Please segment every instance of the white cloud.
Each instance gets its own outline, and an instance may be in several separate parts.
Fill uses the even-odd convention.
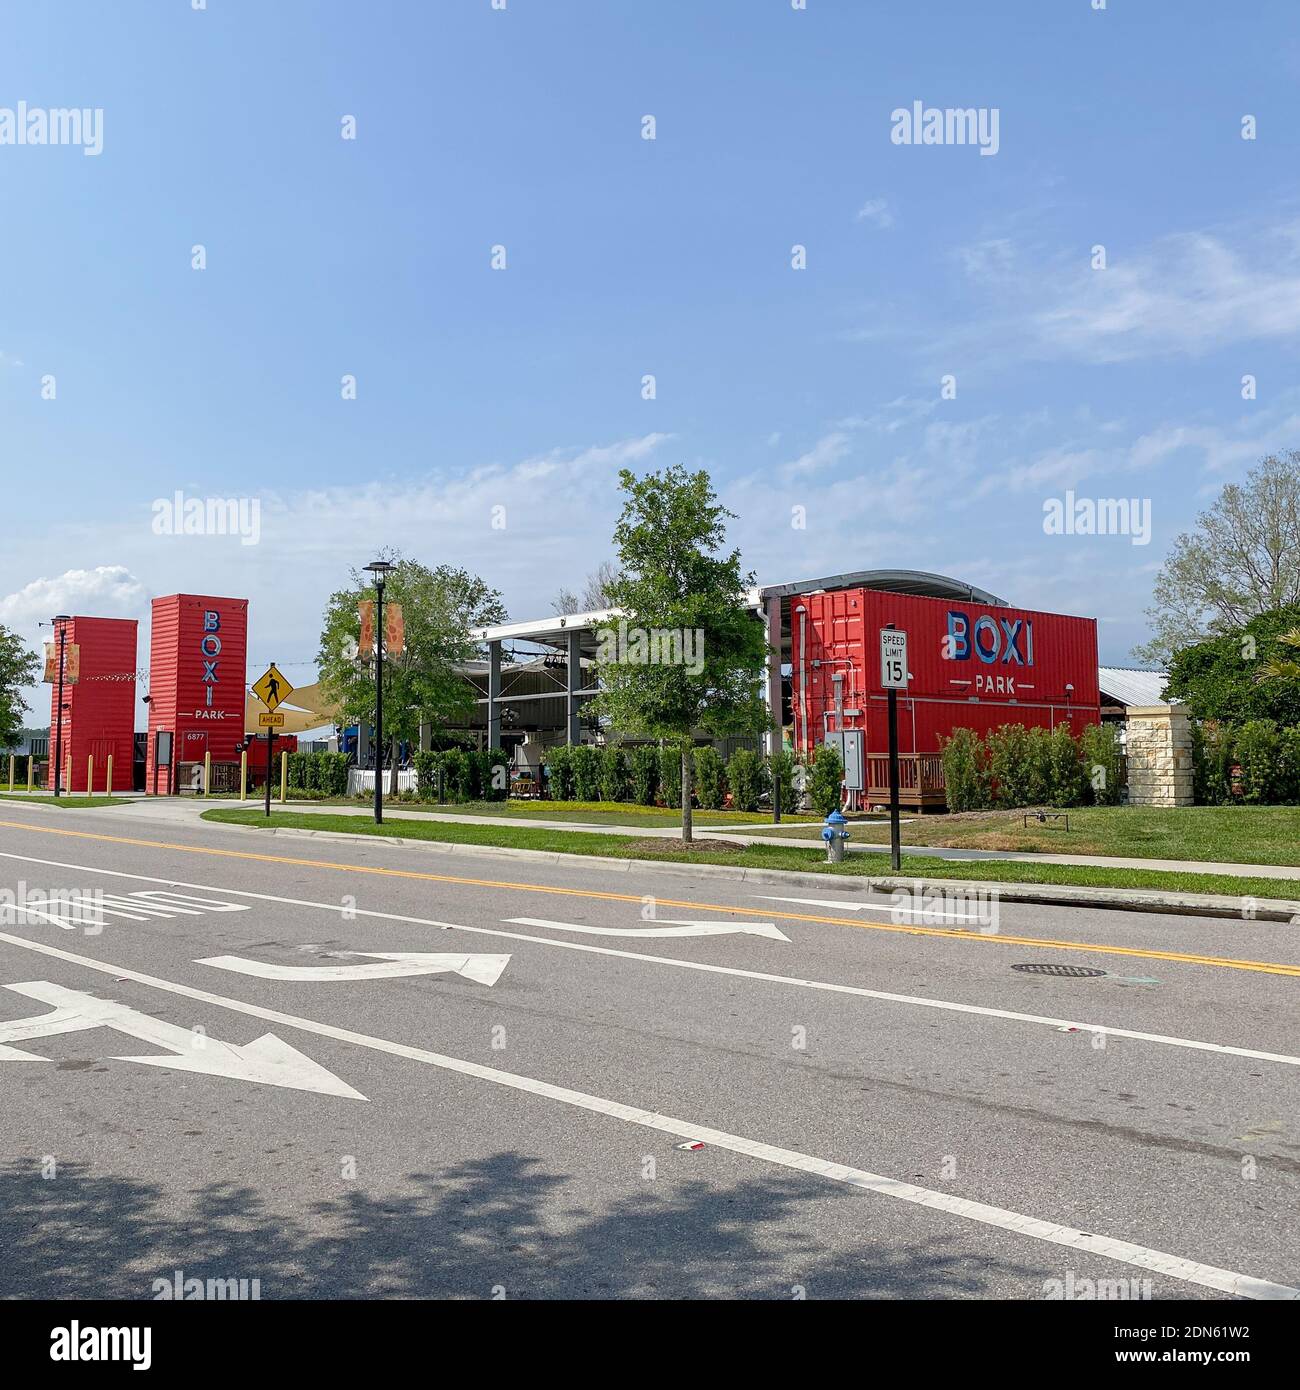
[[[58,576],[35,579],[16,592],[0,598],[0,623],[19,631],[29,631],[62,611],[74,616],[139,617],[145,607],[145,590],[139,580],[122,565],[107,565],[88,570],[69,570]]]
[[[859,222],[867,221],[879,229],[887,229],[893,226],[895,221],[894,213],[886,198],[874,198],[867,201],[861,206],[855,216],[855,220]]]
[[[994,239],[961,250],[957,255],[970,282],[996,299],[1000,312],[991,319],[992,330],[1010,351],[1042,353],[1096,362],[1116,362],[1151,356],[1200,356],[1220,347],[1243,342],[1289,339],[1300,335],[1300,242],[1294,222],[1259,231],[1195,232],[1167,236],[1131,253],[1109,246],[1107,269],[1093,269],[1086,249],[1050,259],[1028,260],[1008,239]]]

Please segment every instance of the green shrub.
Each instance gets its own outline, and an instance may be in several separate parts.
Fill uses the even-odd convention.
[[[1280,767],[1281,776],[1280,799],[1289,804],[1300,804],[1300,724],[1280,731],[1281,742]]]
[[[1236,758],[1241,770],[1242,800],[1253,804],[1277,802],[1281,799],[1283,787],[1283,739],[1276,722],[1270,719],[1247,721],[1237,732],[1235,743]]]
[[[476,779],[474,765],[467,751],[462,748],[454,747],[443,751],[443,770],[446,796],[449,800],[461,802],[473,799]]]
[[[1083,793],[1094,805],[1118,805],[1123,792],[1123,763],[1118,731],[1114,724],[1087,725],[1079,739],[1080,768],[1083,779]]]
[[[1047,740],[1046,799],[1049,805],[1060,808],[1067,808],[1081,805],[1084,795],[1085,781],[1079,746],[1068,723],[1061,723],[1052,730]]]
[[[757,811],[761,797],[767,789],[769,778],[768,769],[757,753],[751,750],[742,748],[735,751],[726,766],[726,773],[732,796],[733,809],[751,812]]]
[[[498,747],[476,751],[475,757],[477,766],[477,794],[483,801],[498,802],[507,800],[510,787],[510,757],[504,750]]]
[[[327,796],[338,797],[346,795],[348,775],[348,755],[341,752],[322,751],[314,754],[316,787]]]
[[[1041,726],[1027,726],[1027,757],[1025,793],[1028,805],[1043,805],[1049,801],[1052,764],[1051,731]]]
[[[944,768],[947,806],[952,813],[987,809],[992,803],[991,776],[987,746],[972,729],[956,728],[949,737],[942,742],[941,752]]]
[[[707,745],[694,749],[694,778],[696,799],[702,809],[718,810],[724,806],[727,786],[723,759],[714,747]]]
[[[631,783],[631,773],[626,752],[620,746],[606,746],[601,752],[599,779],[601,801],[621,802],[629,799]]]
[[[544,761],[548,776],[548,792],[551,800],[575,800],[573,747],[566,744],[559,744],[546,750]]]
[[[435,799],[438,791],[438,777],[444,766],[444,752],[435,750],[422,750],[415,753],[413,761],[416,773],[418,794],[421,799]]]
[[[779,794],[779,805],[783,813],[795,810],[793,769],[794,765],[792,754],[782,749],[773,753],[767,761],[767,780],[775,802]]]
[[[600,784],[601,750],[593,745],[575,745],[572,750],[574,790],[574,799],[586,802],[594,802],[600,800]]]
[[[680,806],[682,797],[681,762],[681,746],[675,743],[669,743],[658,750],[660,790],[665,806]]]
[[[1018,807],[1033,804],[1040,774],[1034,760],[1034,751],[1029,730],[1022,724],[1008,723],[989,733],[986,739],[996,802],[999,807]]]
[[[831,744],[822,744],[814,750],[807,786],[814,809],[824,817],[841,806],[842,786],[844,771],[838,748]]]
[[[659,784],[659,750],[652,744],[640,744],[632,750],[630,759],[631,798],[635,803],[645,806],[655,805]]]

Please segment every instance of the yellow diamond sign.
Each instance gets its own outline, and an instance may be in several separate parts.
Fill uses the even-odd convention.
[[[279,671],[273,662],[268,669],[251,687],[253,693],[270,711],[274,711],[292,692],[294,688]]]

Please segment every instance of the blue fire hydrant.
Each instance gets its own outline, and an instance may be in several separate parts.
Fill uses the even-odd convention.
[[[843,861],[848,834],[846,827],[846,820],[838,810],[833,810],[826,818],[820,835],[827,846],[827,862],[838,863]]]

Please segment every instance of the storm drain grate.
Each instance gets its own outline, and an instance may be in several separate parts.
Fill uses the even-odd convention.
[[[1025,973],[1068,978],[1086,978],[1103,976],[1107,973],[1103,970],[1073,965],[1048,963],[1025,963],[1012,965],[1011,969]]]

